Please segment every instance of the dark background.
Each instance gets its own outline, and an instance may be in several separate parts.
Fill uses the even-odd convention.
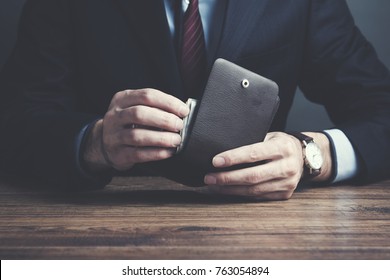
[[[390,0],[347,0],[357,25],[372,43],[376,49],[379,56],[386,65],[390,67]],[[294,101],[294,105],[290,113],[288,124],[288,130],[298,130],[302,131],[323,129],[331,127],[332,125],[323,108],[306,100],[299,91]],[[2,67],[14,44],[16,37],[16,32],[19,15],[25,0],[0,0],[0,68]]]

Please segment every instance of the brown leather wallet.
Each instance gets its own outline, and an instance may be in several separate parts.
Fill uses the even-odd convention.
[[[205,174],[219,170],[213,167],[212,160],[215,155],[227,150],[263,141],[268,131],[279,105],[278,88],[276,83],[259,75],[223,59],[217,59],[214,64],[201,100],[197,101],[192,99],[187,102],[191,108],[189,117],[184,120],[185,126],[182,132],[182,144],[173,158],[162,162],[156,167],[162,175],[182,183],[193,186],[203,185],[203,179]],[[236,166],[229,169],[242,168],[242,166]]]

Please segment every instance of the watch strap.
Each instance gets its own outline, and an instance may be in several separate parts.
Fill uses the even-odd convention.
[[[317,176],[321,173],[321,169],[315,169],[310,167],[307,162],[305,158],[305,153],[304,155],[304,169],[303,178],[309,179]],[[289,132],[288,134],[292,135],[293,136],[298,139],[302,143],[303,149],[305,148],[308,143],[313,142],[314,142],[314,139],[311,137],[300,132]]]
[[[306,144],[312,141],[314,141],[313,138],[300,132],[291,132],[287,133],[293,136],[299,140],[304,144]]]

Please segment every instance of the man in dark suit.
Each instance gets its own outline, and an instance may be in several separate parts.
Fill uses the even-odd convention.
[[[146,163],[172,158],[174,149],[182,140],[177,132],[183,127],[182,118],[189,113],[183,101],[188,97],[179,66],[182,36],[182,21],[188,6],[199,1],[51,0],[29,0],[26,5],[21,20],[17,45],[1,75],[3,151],[7,166],[76,188],[94,188],[103,186],[110,180],[112,171],[132,171]],[[386,177],[390,167],[390,73],[378,59],[373,49],[356,27],[345,2],[341,0],[256,0],[239,1],[229,0],[200,1],[199,8],[207,56],[205,75],[215,59],[222,57],[275,81],[279,85],[281,103],[270,132],[263,142],[227,151],[213,158],[214,167],[227,167],[245,163],[260,162],[254,166],[231,171],[218,172],[206,175],[203,182],[221,193],[250,196],[262,199],[289,199],[301,180],[335,182],[343,180],[374,180]],[[297,137],[283,132],[296,87],[301,87],[308,98],[325,106],[337,127],[326,131],[305,133]],[[308,143],[313,143],[314,150],[309,151]]]

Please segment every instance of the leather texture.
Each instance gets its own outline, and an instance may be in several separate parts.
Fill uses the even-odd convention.
[[[267,133],[277,110],[279,104],[278,87],[276,83],[226,60],[222,59],[217,59],[213,67],[201,100],[187,136],[186,143],[180,155],[182,160],[192,164],[197,169],[206,172],[213,171],[212,160],[215,155],[224,151],[262,141]],[[248,83],[245,88],[243,81]]]

